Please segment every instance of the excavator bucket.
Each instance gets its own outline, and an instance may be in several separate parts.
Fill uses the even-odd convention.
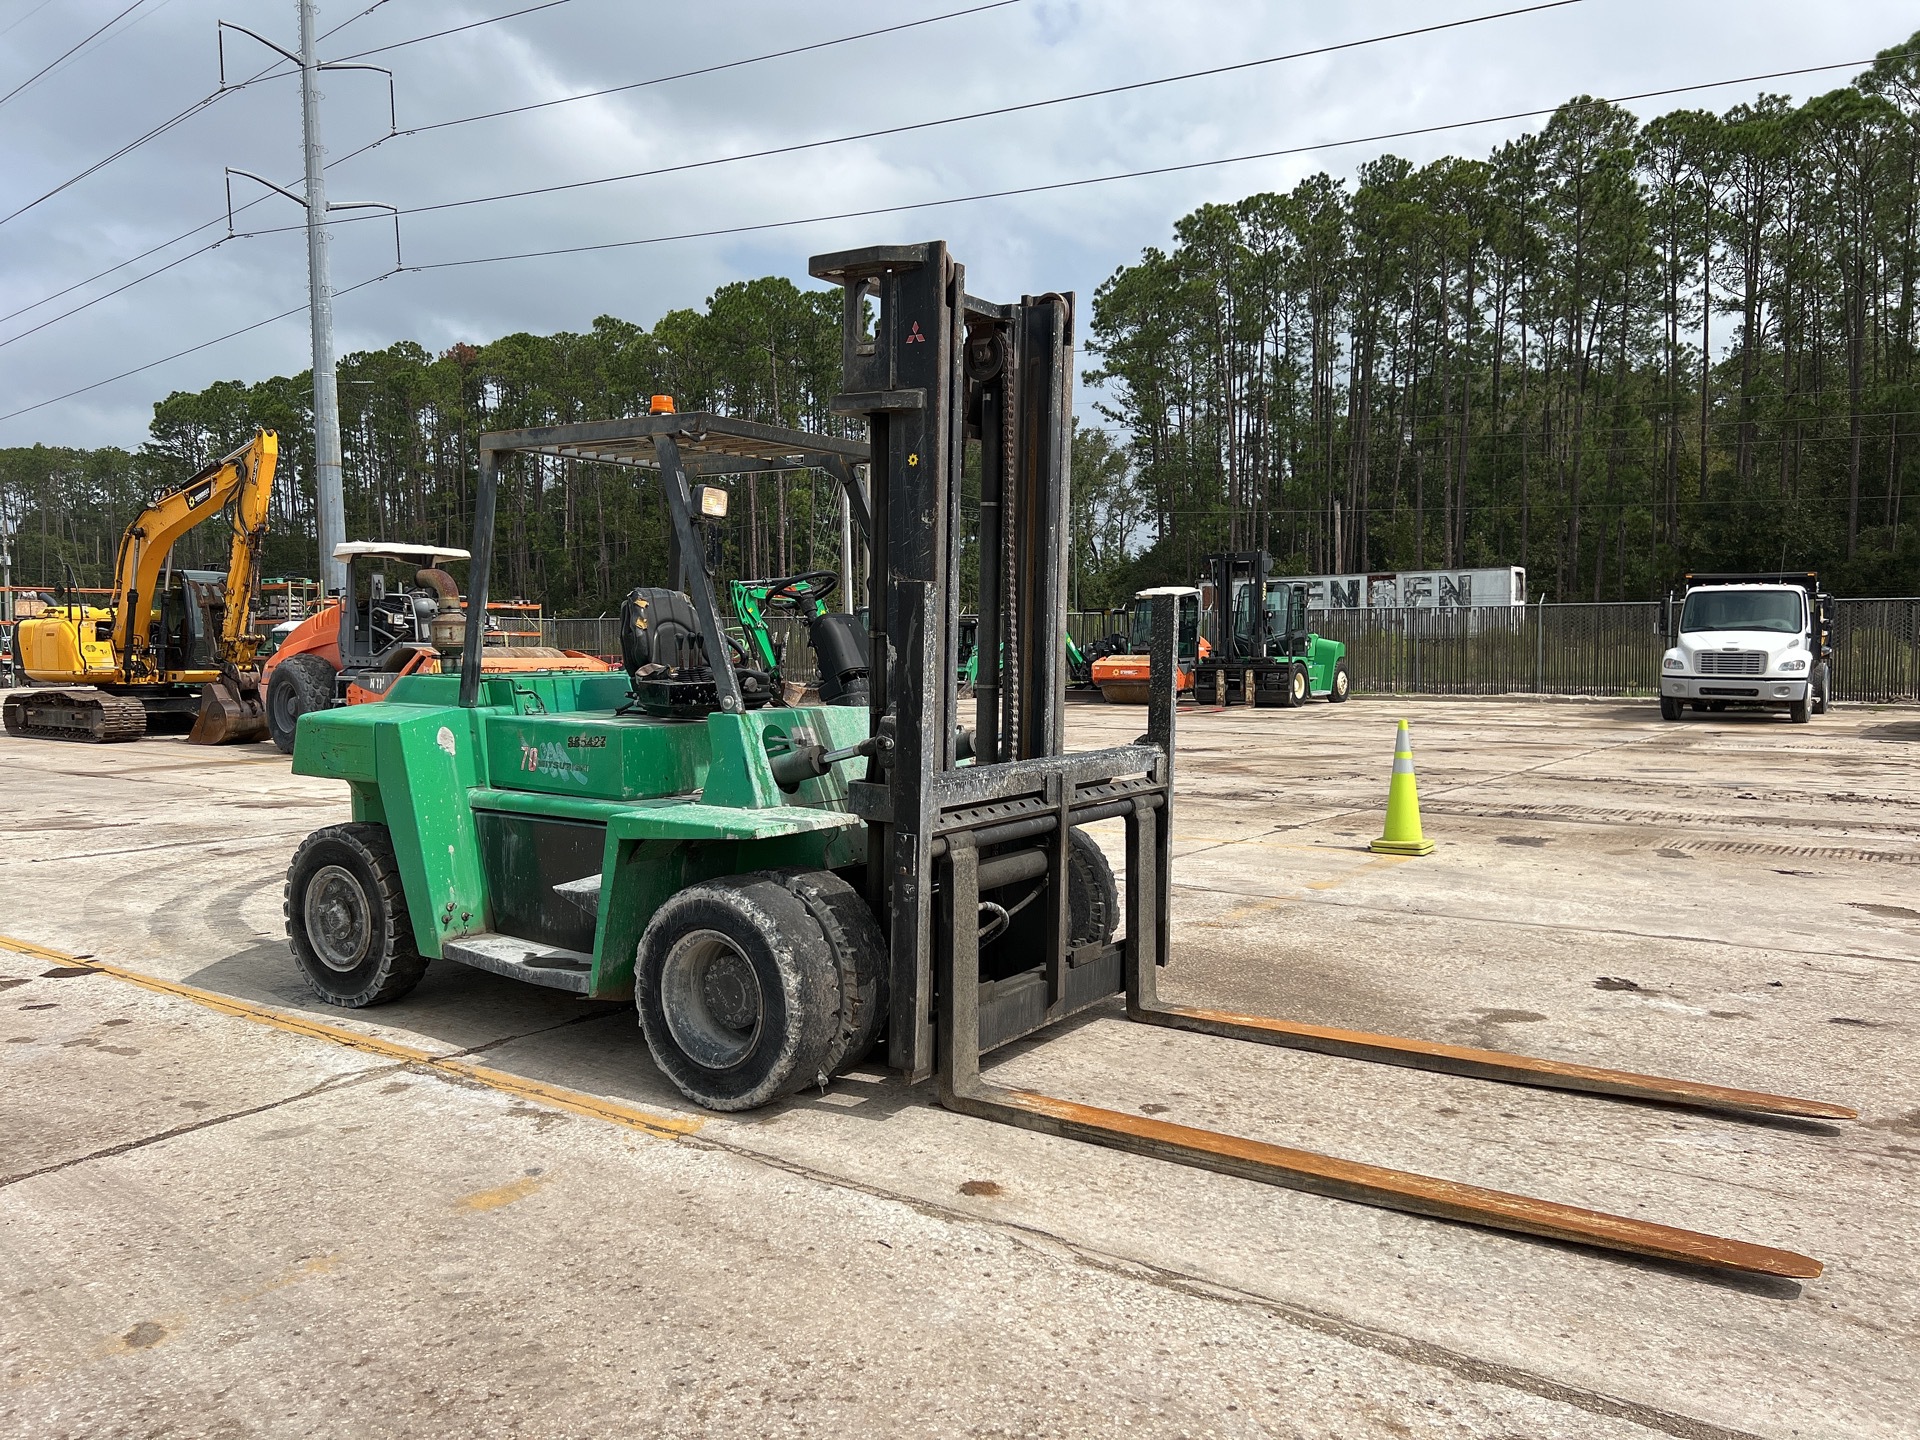
[[[232,676],[223,676],[205,684],[201,693],[199,713],[188,738],[192,744],[215,745],[258,742],[270,738],[265,709],[256,672],[239,672]]]

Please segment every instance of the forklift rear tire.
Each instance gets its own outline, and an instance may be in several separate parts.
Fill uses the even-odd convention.
[[[1337,663],[1335,669],[1328,698],[1331,703],[1343,703],[1349,698],[1351,691],[1351,671],[1349,665],[1344,660]]]
[[[391,838],[383,825],[358,822],[324,828],[309,835],[294,853],[285,887],[284,916],[291,948],[312,989],[323,1002],[345,1008],[360,1008],[395,1000],[409,992],[423,976],[429,962],[418,954]]]
[[[854,885],[829,870],[791,870],[778,873],[782,884],[800,899],[824,933],[835,957],[840,985],[836,1034],[822,1067],[829,1077],[861,1064],[871,1052],[883,1028],[887,1012],[888,945],[870,908]]]
[[[275,746],[285,755],[294,751],[298,720],[303,714],[332,708],[335,692],[335,672],[325,659],[312,654],[300,654],[289,657],[276,666],[268,687],[266,702],[268,727]]]
[[[824,927],[776,874],[754,873],[698,883],[676,893],[655,914],[639,941],[635,971],[635,999],[639,1022],[655,1062],[687,1099],[714,1111],[742,1111],[760,1106],[826,1079],[828,1058],[839,1034],[840,984],[834,948]]]
[[[1296,662],[1289,669],[1287,703],[1290,708],[1296,708],[1306,704],[1311,695],[1309,670],[1304,663]]]

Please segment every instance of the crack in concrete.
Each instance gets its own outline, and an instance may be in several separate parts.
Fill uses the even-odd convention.
[[[388,1065],[331,1078],[299,1092],[256,1105],[185,1123],[157,1133],[130,1140],[28,1171],[0,1177],[0,1189],[81,1165],[122,1155],[231,1121],[270,1111],[404,1066]]]

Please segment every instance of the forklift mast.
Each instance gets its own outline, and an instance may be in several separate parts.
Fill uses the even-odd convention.
[[[871,438],[870,703],[875,748],[864,778],[850,786],[851,805],[869,822],[867,893],[890,944],[890,1063],[916,1081],[940,1069],[943,1097],[965,1099],[976,1083],[980,1053],[1119,993],[1125,986],[1120,944],[1069,946],[1069,832],[1074,825],[1122,815],[1151,851],[1162,850],[1171,761],[1171,690],[1154,742],[1068,756],[1064,753],[1065,626],[1074,298],[1050,293],[1002,306],[966,294],[964,271],[941,242],[859,249],[813,258],[810,273],[842,285],[845,386],[833,409],[866,418]],[[960,647],[961,474],[966,441],[980,444],[981,504],[975,724],[969,731],[959,710],[955,659]],[[1033,879],[1045,915],[1034,947],[981,964],[980,891]],[[1165,963],[1165,866],[1149,856],[1127,873],[1128,946],[1151,946],[1147,964]]]

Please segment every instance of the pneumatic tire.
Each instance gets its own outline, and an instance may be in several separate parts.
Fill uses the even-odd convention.
[[[1663,721],[1676,722],[1682,718],[1684,706],[1679,699],[1662,695],[1660,699],[1660,713]]]
[[[290,861],[284,895],[284,913],[290,947],[311,988],[322,1002],[346,1008],[360,1008],[396,1000],[416,986],[429,962],[418,954],[392,842],[384,825],[358,822],[324,828],[306,837]]]
[[[635,970],[635,1001],[640,1025],[655,1063],[688,1100],[714,1111],[742,1111],[766,1104],[826,1078],[828,1058],[839,1035],[840,984],[838,964],[826,932],[801,899],[771,873],[752,873],[697,883],[676,893],[656,912],[639,941]]]
[[[266,703],[268,727],[275,746],[285,755],[294,751],[298,720],[302,715],[331,708],[334,702],[336,678],[334,669],[318,655],[298,654],[287,658],[277,665],[269,682]]]
[[[875,916],[858,890],[841,876],[825,870],[791,870],[778,872],[779,881],[804,904],[828,942],[836,963],[839,990],[835,1034],[821,1069],[830,1077],[861,1064],[872,1051],[885,1024],[888,1000],[887,973],[889,951]]]
[[[1351,670],[1347,662],[1343,660],[1337,662],[1328,696],[1330,703],[1343,703],[1350,697],[1352,681]]]

